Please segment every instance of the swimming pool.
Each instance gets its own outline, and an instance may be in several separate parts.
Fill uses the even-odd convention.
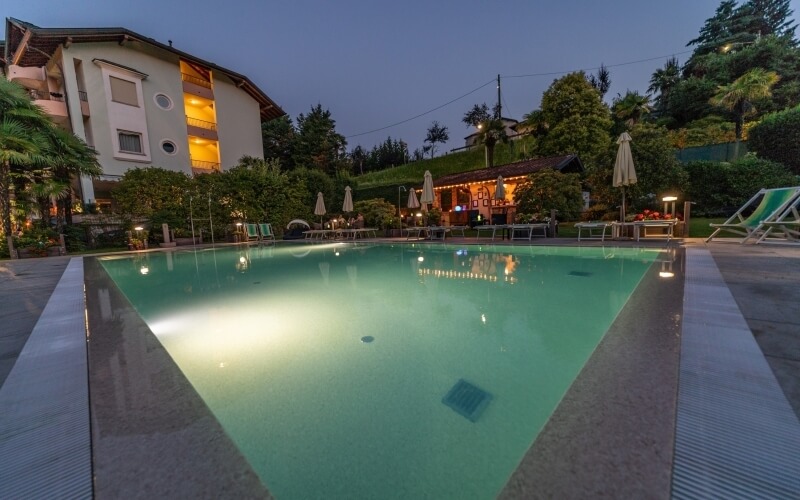
[[[270,490],[280,498],[333,497],[492,497],[498,492],[658,253],[639,249],[527,247],[378,246],[321,245],[310,247],[263,247],[140,255],[133,259],[103,258],[103,266],[140,313]],[[441,401],[461,379],[490,395],[473,422]]]

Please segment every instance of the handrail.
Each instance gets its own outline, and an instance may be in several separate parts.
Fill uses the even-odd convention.
[[[191,159],[191,166],[195,168],[199,168],[209,170],[220,170],[220,163],[216,162],[204,161],[199,160]]]
[[[202,120],[195,118],[189,117],[187,114],[186,119],[187,125],[193,126],[210,130],[216,131],[217,127],[216,123],[211,122]]]
[[[198,77],[181,72],[182,80],[210,89],[212,89],[212,84],[208,81]]]
[[[48,100],[64,102],[64,98],[62,94],[53,92],[46,92],[32,89],[29,90],[31,97],[35,100]]]
[[[86,91],[80,91],[79,89],[78,94],[80,102],[81,101],[88,102],[88,96]]]

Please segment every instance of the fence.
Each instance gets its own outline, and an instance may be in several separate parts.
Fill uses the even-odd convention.
[[[704,146],[690,147],[674,151],[677,158],[681,163],[686,163],[703,160],[712,161],[722,161],[731,162],[743,157],[748,153],[747,142],[731,142]]]

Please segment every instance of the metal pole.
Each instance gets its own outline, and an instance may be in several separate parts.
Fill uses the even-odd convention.
[[[502,116],[501,91],[501,88],[500,75],[499,73],[497,76],[497,93],[498,97],[497,108],[497,114],[496,118],[501,120]]]
[[[194,247],[195,243],[195,234],[193,220],[192,201],[192,197],[190,194],[190,220],[192,235],[192,244]]]
[[[211,202],[210,193],[209,191],[208,198],[208,203],[210,230],[212,242],[212,246],[216,245],[215,244],[213,230],[213,221],[211,211]],[[215,260],[215,264],[216,266],[216,262]]]

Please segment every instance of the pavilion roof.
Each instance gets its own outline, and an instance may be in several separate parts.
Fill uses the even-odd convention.
[[[496,180],[501,174],[506,181],[521,178],[545,168],[550,168],[565,173],[579,173],[584,171],[584,167],[576,154],[566,155],[522,160],[517,162],[487,168],[451,174],[435,179],[433,183],[435,189],[442,189],[455,186],[472,184]]]

